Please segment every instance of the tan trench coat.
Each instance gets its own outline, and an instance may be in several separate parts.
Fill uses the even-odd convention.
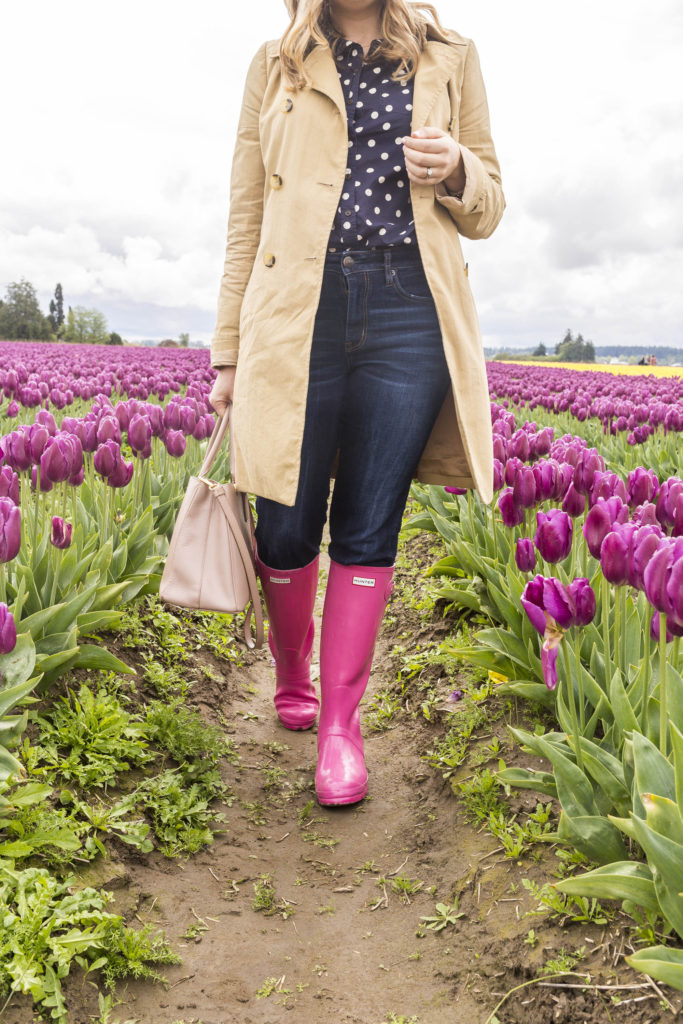
[[[348,147],[345,101],[330,47],[317,44],[304,61],[313,85],[309,90],[286,92],[280,76],[279,39],[264,43],[253,58],[247,76],[232,167],[226,257],[219,295],[217,321],[211,344],[211,366],[236,365],[233,415],[236,486],[290,506],[295,504],[307,397],[309,356],[328,240],[345,179]],[[467,182],[461,201],[447,194],[444,185],[410,183],[416,238],[437,311],[452,385],[415,474],[421,482],[476,488],[486,503],[493,495],[492,439],[486,371],[478,322],[458,236],[485,238],[496,228],[505,207],[498,163],[490,133],[486,96],[475,45],[452,31],[447,44],[430,37],[419,59],[414,81],[412,130],[428,125],[449,131],[462,147]]]

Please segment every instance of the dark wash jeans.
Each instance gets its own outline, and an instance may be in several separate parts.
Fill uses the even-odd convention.
[[[450,384],[435,306],[416,244],[327,253],[311,348],[308,395],[296,505],[290,507],[258,496],[256,537],[259,556],[265,564],[278,569],[296,569],[309,563],[318,553],[327,513],[331,471],[337,449],[339,456],[330,511],[330,557],[343,565],[391,566],[394,562],[402,516],[414,473]]]

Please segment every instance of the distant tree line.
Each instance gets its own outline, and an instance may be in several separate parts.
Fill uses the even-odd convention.
[[[585,341],[580,333],[574,338],[571,329],[567,329],[563,339],[555,347],[555,355],[558,361],[584,363],[595,362],[595,348],[592,341]],[[536,357],[547,357],[547,350],[545,345],[542,341],[531,354]]]
[[[123,345],[123,340],[119,334],[108,330],[106,318],[100,311],[79,306],[69,306],[65,317],[63,291],[60,282],[56,285],[54,296],[50,302],[48,315],[44,315],[40,308],[35,287],[23,278],[18,282],[9,283],[4,300],[0,300],[0,340],[34,340]]]

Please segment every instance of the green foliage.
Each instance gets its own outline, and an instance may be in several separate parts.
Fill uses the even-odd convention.
[[[207,722],[196,708],[187,707],[180,698],[174,698],[170,702],[154,701],[148,705],[144,725],[145,733],[151,743],[167,752],[179,763],[197,762],[201,764],[215,766],[223,756],[235,762],[236,758],[233,744],[227,740],[220,728]]]
[[[276,912],[275,899],[275,889],[272,883],[272,875],[263,873],[257,881],[253,883],[254,897],[252,904],[252,908],[258,912],[262,912],[268,915]]]
[[[114,782],[121,773],[130,771],[132,767],[148,764],[153,756],[148,749],[144,723],[124,709],[117,696],[102,689],[94,692],[83,683],[76,696],[70,689],[67,697],[60,698],[52,708],[49,717],[39,715],[35,720],[40,730],[38,744],[42,772],[58,771],[62,779],[75,781],[82,788],[104,787]]]
[[[67,1024],[69,1017],[61,983],[75,964],[87,971],[105,967],[105,981],[110,985],[120,976],[160,978],[150,965],[180,962],[161,936],[153,936],[150,925],[139,933],[125,926],[121,917],[104,909],[112,897],[91,888],[75,889],[73,876],[60,883],[44,869],[32,868],[17,872],[0,863],[0,915],[3,925],[0,935],[0,995],[6,1008],[15,992],[30,995],[42,1014],[58,1024]]]
[[[88,309],[81,306],[69,307],[63,338],[65,342],[92,344],[106,344],[109,340],[109,333],[106,318],[102,313],[95,309]]]
[[[580,332],[574,339],[571,330],[568,329],[562,341],[557,344],[555,350],[557,357],[560,361],[584,363],[585,362],[595,362],[595,349],[592,341],[584,341],[583,337]]]
[[[211,777],[204,775],[200,781],[188,783],[180,769],[174,770],[169,769],[158,775],[147,778],[130,795],[131,802],[147,813],[151,820],[154,833],[165,856],[172,857],[194,853],[204,846],[213,843],[213,833],[210,826],[225,821],[224,814],[213,809],[210,805],[211,801],[228,792],[216,770]]]
[[[42,314],[34,286],[22,277],[19,282],[14,282],[7,285],[5,300],[0,305],[0,339],[15,340],[48,340],[52,330],[50,320]]]
[[[439,932],[450,926],[455,926],[457,920],[465,915],[458,911],[458,901],[456,897],[451,905],[440,902],[436,904],[435,910],[435,914],[431,916],[423,916],[419,919],[424,922],[425,927],[436,932]]]

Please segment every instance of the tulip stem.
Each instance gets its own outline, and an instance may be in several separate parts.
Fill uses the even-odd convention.
[[[579,710],[580,723],[582,736],[584,735],[585,725],[585,704],[583,686],[581,654],[581,640],[578,626],[573,629],[574,637],[574,641],[575,657],[577,669],[577,675]]]
[[[621,621],[620,638],[620,660],[625,687],[628,685],[628,671],[626,647],[626,637],[627,607],[626,603],[627,595],[625,586],[618,587],[618,598],[620,605],[620,617]]]
[[[610,616],[610,586],[603,574],[601,582],[601,602],[602,606],[601,610],[605,667],[605,689],[609,700],[612,674],[611,661],[609,620]]]
[[[7,603],[6,588],[5,567],[4,563],[0,562],[0,600],[6,604]]]
[[[574,732],[574,749],[578,767],[584,772],[584,768],[580,741],[581,735],[577,713],[576,702],[576,698],[573,685],[568,649],[566,643],[561,642],[565,671],[565,675],[567,690],[567,697],[573,722]]]
[[[659,659],[660,681],[660,712],[659,721],[660,743],[660,752],[666,756],[668,744],[667,729],[667,687],[666,670],[667,666],[666,649],[667,618],[665,613],[659,612]]]

